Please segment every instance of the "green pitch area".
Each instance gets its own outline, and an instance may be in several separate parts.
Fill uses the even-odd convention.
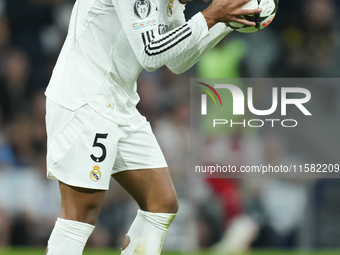
[[[324,250],[309,252],[295,251],[273,250],[255,250],[246,254],[249,255],[333,255],[340,254],[340,250]],[[44,248],[15,248],[1,249],[0,247],[0,255],[43,255],[45,250]],[[84,254],[85,255],[120,255],[119,250],[105,249],[96,249],[86,248]],[[202,251],[195,253],[171,253],[165,252],[161,255],[227,255],[225,254],[212,254],[206,251]]]

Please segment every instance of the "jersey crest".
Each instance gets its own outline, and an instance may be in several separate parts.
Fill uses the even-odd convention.
[[[99,181],[101,178],[101,174],[100,167],[97,165],[95,165],[90,173],[90,179],[95,182]]]
[[[149,16],[151,9],[151,4],[149,0],[137,0],[134,5],[134,12],[135,16],[139,18],[140,19],[144,19]]]
[[[169,0],[169,2],[167,6],[167,14],[170,18],[173,14],[173,10],[174,0]]]

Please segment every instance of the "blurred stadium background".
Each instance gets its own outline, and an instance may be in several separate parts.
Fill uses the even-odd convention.
[[[214,181],[190,178],[188,174],[189,142],[189,79],[193,77],[340,77],[340,2],[336,0],[281,0],[277,17],[269,27],[257,33],[245,35],[234,32],[229,35],[204,59],[185,74],[175,76],[166,67],[151,73],[143,72],[139,79],[138,89],[141,99],[137,109],[150,121],[168,162],[180,202],[180,211],[169,232],[164,245],[164,251],[187,253],[209,248],[221,242],[237,222],[241,222],[232,233],[237,239],[249,234],[253,249],[271,249],[279,252],[257,252],[253,254],[283,254],[281,250],[298,250],[311,251],[319,249],[335,250],[340,249],[340,179],[296,180],[264,179]],[[44,124],[45,106],[44,92],[67,31],[68,22],[74,0],[0,0],[0,248],[0,254],[10,254],[10,247],[26,247],[45,246],[59,211],[60,198],[57,182],[47,180],[45,176],[46,133]],[[327,127],[312,127],[304,132],[302,140],[272,132],[256,132],[250,137],[242,133],[232,134],[226,141],[233,156],[246,162],[257,156],[272,164],[295,160],[300,163],[327,162],[338,162],[340,137],[340,103],[340,86],[325,87],[315,101],[316,107],[332,115],[324,115],[333,131],[327,132]],[[125,191],[112,180],[111,189],[107,192],[97,227],[88,242],[88,246],[118,248],[136,212],[136,205]],[[187,5],[186,14],[188,18],[205,7],[205,3],[196,0]],[[267,88],[260,87],[260,99],[272,91]],[[242,148],[252,146],[257,154],[249,154]],[[31,254],[23,248],[12,254]],[[318,139],[329,142],[319,144]],[[296,150],[302,144],[309,145]],[[31,253],[41,254],[39,250]],[[334,254],[322,252],[317,254]]]

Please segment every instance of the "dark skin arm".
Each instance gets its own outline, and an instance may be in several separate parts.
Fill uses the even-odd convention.
[[[221,22],[228,24],[230,22],[237,22],[249,26],[255,26],[256,24],[241,18],[242,15],[248,15],[260,13],[263,10],[259,8],[255,9],[243,10],[242,6],[251,0],[213,0],[212,2],[202,13],[207,23],[209,29],[215,25],[216,23]],[[179,1],[184,4],[192,0],[180,0]],[[207,2],[210,0],[205,0],[203,1]]]

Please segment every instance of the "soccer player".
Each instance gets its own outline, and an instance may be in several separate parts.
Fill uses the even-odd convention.
[[[165,235],[178,210],[177,198],[165,160],[148,122],[135,108],[139,98],[136,92],[136,80],[143,68],[150,72],[164,65],[175,73],[182,73],[191,67],[205,52],[213,47],[232,30],[226,24],[230,21],[235,21],[251,26],[256,25],[239,16],[260,13],[260,9],[242,10],[241,6],[250,0],[214,0],[208,8],[198,13],[186,23],[183,12],[186,0],[77,0],[71,16],[68,34],[53,72],[51,80],[46,91],[47,101],[46,123],[48,136],[48,149],[47,158],[48,178],[59,180],[62,201],[61,212],[49,239],[46,255],[81,255],[87,240],[92,232],[101,208],[101,202],[108,187],[111,176],[130,193],[140,207],[136,217],[123,242],[122,255],[131,255],[135,254],[152,255],[160,254]]]

